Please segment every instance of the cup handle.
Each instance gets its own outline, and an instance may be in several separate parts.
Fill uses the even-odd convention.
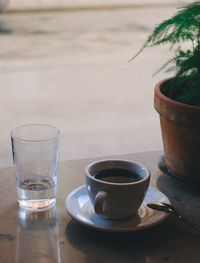
[[[110,207],[108,198],[109,194],[107,192],[103,191],[99,191],[96,196],[94,202],[94,207],[95,213],[100,214],[98,215],[108,216],[110,211]]]

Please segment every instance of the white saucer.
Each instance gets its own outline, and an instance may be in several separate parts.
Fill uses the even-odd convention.
[[[87,192],[86,186],[85,185],[76,189],[70,193],[66,199],[65,205],[68,212],[74,219],[88,227],[104,231],[117,232],[125,232],[136,231],[151,227],[163,221],[167,218],[168,214],[164,212],[153,210],[147,207],[146,204],[149,202],[161,202],[170,203],[168,198],[162,193],[160,191],[150,187],[148,189],[144,200],[139,210],[138,216],[133,217],[129,219],[119,220],[107,220],[100,216],[95,213]]]

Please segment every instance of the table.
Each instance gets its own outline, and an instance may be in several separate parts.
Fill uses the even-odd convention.
[[[18,208],[14,174],[13,167],[0,169],[0,238],[0,262],[5,263],[9,262],[26,263],[47,263],[55,262],[76,263],[121,262],[160,263],[173,262],[177,263],[200,262],[200,234],[182,223],[172,216],[168,217],[165,221],[158,225],[151,228],[136,232],[128,233],[108,233],[90,229],[80,224],[71,218],[66,211],[65,206],[65,200],[68,194],[74,189],[84,184],[85,180],[84,175],[84,170],[87,165],[95,160],[110,158],[116,158],[132,160],[143,164],[149,168],[152,175],[150,184],[164,193],[180,213],[190,220],[200,224],[200,194],[199,187],[190,186],[164,174],[158,169],[157,164],[158,160],[162,153],[159,151],[113,156],[99,158],[76,160],[60,162],[59,167],[57,201],[56,207],[47,211],[38,213],[31,213]]]

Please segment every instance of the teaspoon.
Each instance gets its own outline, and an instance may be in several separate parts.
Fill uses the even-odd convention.
[[[152,203],[147,203],[147,206],[152,209],[160,211],[166,212],[170,214],[172,214],[182,221],[183,222],[187,224],[187,225],[200,232],[200,226],[196,225],[197,224],[192,223],[187,220],[182,216],[178,214],[173,206],[169,204],[161,202],[150,202]]]

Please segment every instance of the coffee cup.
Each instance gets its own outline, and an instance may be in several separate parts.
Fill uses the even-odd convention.
[[[93,204],[95,213],[102,216],[106,219],[123,219],[131,217],[137,215],[139,207],[140,207],[143,201],[150,182],[150,171],[142,165],[131,161],[125,160],[121,160],[107,159],[94,162],[87,166],[85,171],[87,192],[92,203]]]

